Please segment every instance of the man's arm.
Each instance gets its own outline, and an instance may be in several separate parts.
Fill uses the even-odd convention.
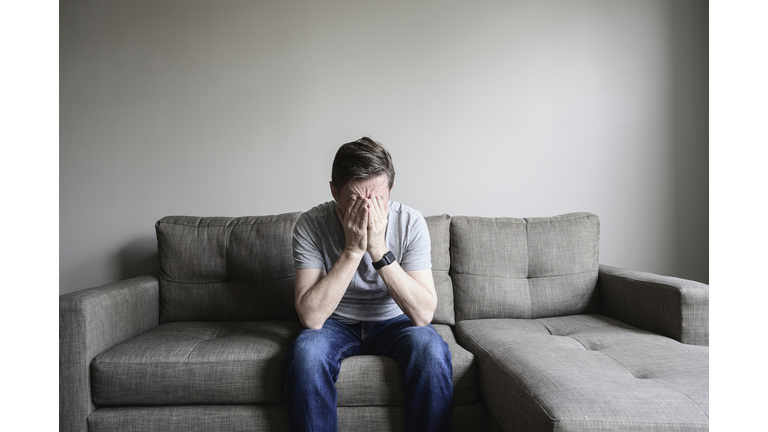
[[[431,270],[404,271],[397,261],[383,267],[378,272],[385,284],[391,296],[415,326],[425,326],[430,323],[437,305],[437,297]],[[388,250],[385,239],[386,228],[388,222],[387,218],[389,210],[380,196],[369,200],[369,211],[367,228],[368,234],[368,251],[373,262],[379,261]]]
[[[326,275],[324,269],[296,269],[296,309],[303,327],[310,329],[320,329],[336,308],[341,300],[360,262],[362,255],[357,256],[344,252]]]
[[[391,296],[415,326],[427,326],[431,321],[438,302],[431,269],[412,271],[405,272],[396,261],[378,270]]]
[[[301,322],[304,327],[310,329],[318,329],[322,327],[325,321],[336,309],[351,281],[367,248],[367,211],[364,199],[352,199],[345,214],[337,211],[344,227],[345,239],[345,248],[338,259],[327,274],[324,269],[296,269],[295,293],[296,295],[295,306]]]

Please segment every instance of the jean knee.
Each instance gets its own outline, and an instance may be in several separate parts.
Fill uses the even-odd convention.
[[[290,369],[301,371],[311,369],[318,364],[318,359],[323,357],[323,351],[325,351],[322,341],[316,339],[304,337],[302,333],[290,346],[284,361],[285,365]]]
[[[412,350],[416,357],[422,361],[428,361],[443,364],[451,365],[452,357],[448,345],[434,328],[430,326],[418,327],[414,326],[409,329]]]

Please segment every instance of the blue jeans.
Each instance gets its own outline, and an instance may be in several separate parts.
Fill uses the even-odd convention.
[[[337,396],[335,384],[342,359],[352,356],[367,354],[390,356],[397,361],[403,376],[405,427],[406,431],[450,431],[453,395],[452,376],[452,359],[448,346],[432,325],[421,327],[413,326],[409,318],[403,314],[392,319],[378,322],[361,322],[349,326],[332,319],[327,319],[321,329],[304,329],[291,345],[284,361],[287,369],[286,382],[286,398],[291,431],[337,431]]]

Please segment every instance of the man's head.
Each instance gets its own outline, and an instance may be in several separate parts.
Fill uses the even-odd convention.
[[[394,185],[395,177],[395,172],[391,157],[388,151],[378,143],[367,137],[345,144],[339,148],[334,159],[332,167],[331,191],[341,210],[345,211],[350,196],[361,196],[365,198],[371,198],[375,195],[381,196],[385,201],[389,199],[389,193]]]

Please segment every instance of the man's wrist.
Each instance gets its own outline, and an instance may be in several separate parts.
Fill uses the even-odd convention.
[[[362,259],[362,258],[366,251],[364,250],[360,251],[351,249],[349,248],[345,248],[342,253],[342,254],[346,254],[350,259],[358,260]]]
[[[369,251],[369,254],[371,258],[373,263],[380,261],[389,250],[388,249],[384,249],[382,250],[375,250]]]

